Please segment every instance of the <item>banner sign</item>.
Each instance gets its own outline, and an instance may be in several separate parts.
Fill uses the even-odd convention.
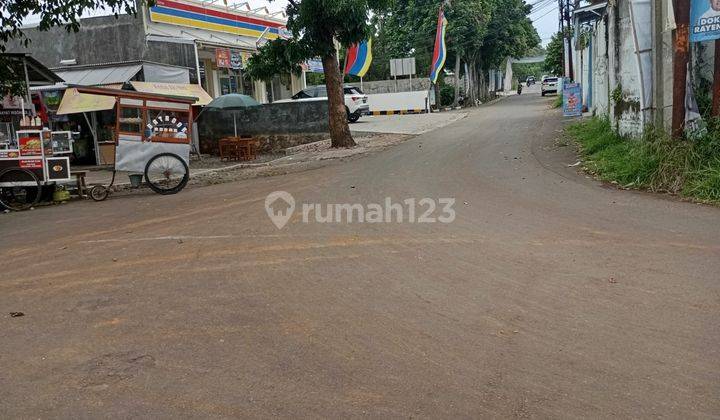
[[[150,8],[150,20],[154,22],[227,33],[255,38],[262,37],[271,40],[281,37],[286,37],[290,35],[286,29],[284,23],[259,15],[232,9],[227,7],[215,6],[210,2],[187,0],[157,0],[156,5]]]
[[[435,43],[431,68],[430,77],[431,83],[435,84],[445,63],[446,57],[446,43],[445,38],[448,22],[445,17],[443,8],[441,6],[439,13],[435,39]]]
[[[567,117],[578,116],[582,116],[582,86],[578,83],[563,83],[563,115]]]
[[[215,52],[216,54],[216,66],[219,68],[230,68],[231,66],[230,50],[225,48],[216,48]]]
[[[720,39],[720,0],[691,0],[690,31],[690,42],[696,42]]]
[[[243,61],[241,52],[237,51],[231,51],[230,56],[230,67],[233,69],[238,70],[243,68]]]
[[[354,75],[362,78],[368,71],[373,59],[372,52],[372,38],[367,41],[350,46],[347,51],[346,64],[344,71],[347,74]]]
[[[310,59],[306,61],[305,66],[305,68],[307,72],[318,73],[324,73],[324,68],[322,62],[320,58],[313,58],[315,59]]]

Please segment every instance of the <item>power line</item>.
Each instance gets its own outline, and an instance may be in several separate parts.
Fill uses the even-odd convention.
[[[549,0],[549,2],[536,9],[532,10],[530,14],[531,15],[541,11],[549,6],[550,6],[554,5],[553,0]]]
[[[550,13],[556,10],[556,8],[555,6],[549,10],[545,13],[540,16],[533,18],[532,21],[535,22],[540,19],[544,17]]]

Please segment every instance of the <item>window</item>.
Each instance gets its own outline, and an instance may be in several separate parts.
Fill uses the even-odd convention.
[[[127,133],[142,133],[142,127],[143,121],[142,116],[142,112],[140,108],[126,107],[121,107],[120,113],[119,124],[119,131]]]
[[[144,141],[168,142],[172,139],[186,139],[188,135],[188,129],[189,113],[171,110],[147,109],[147,121],[144,132]]]

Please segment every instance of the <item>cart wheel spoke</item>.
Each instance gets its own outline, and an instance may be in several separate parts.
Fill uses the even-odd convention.
[[[145,174],[145,179],[149,187],[154,191],[161,194],[175,194],[184,188],[188,181],[189,177],[189,169],[186,162],[177,155],[170,153],[162,153],[151,158],[146,165]]]

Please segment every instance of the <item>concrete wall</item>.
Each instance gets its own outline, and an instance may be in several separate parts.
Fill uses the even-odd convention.
[[[429,90],[422,91],[379,94],[372,94],[368,95],[368,101],[371,112],[378,111],[393,111],[416,110],[422,110],[426,109]]]
[[[218,154],[218,139],[235,135],[233,117],[237,126],[237,135],[245,135],[258,136],[268,140],[263,144],[262,151],[275,151],[279,149],[317,140],[318,135],[326,136],[329,132],[328,123],[328,101],[310,101],[302,102],[277,103],[230,111],[206,111],[201,114],[197,121],[199,132],[201,153]]]
[[[428,78],[412,78],[412,85],[407,77],[403,79],[398,79],[396,84],[395,80],[388,80],[367,82],[363,82],[362,89],[365,94],[379,94],[384,93],[407,92],[414,91],[429,90],[430,86],[430,82]],[[353,85],[359,87],[361,83],[350,83]]]
[[[127,15],[120,15],[117,19],[112,16],[99,17],[83,19],[79,33],[69,33],[63,28],[53,28],[47,31],[40,31],[34,28],[23,30],[31,41],[29,48],[24,48],[17,42],[9,42],[7,51],[19,51],[31,53],[34,57],[48,67],[59,67],[62,59],[76,59],[78,64],[93,64],[110,62],[143,60],[146,51],[145,40],[141,18]]]
[[[596,115],[607,115],[609,111],[609,93],[608,60],[610,52],[608,46],[608,37],[607,16],[595,23],[594,34],[592,41],[592,56],[593,66],[592,70],[593,74],[592,81],[592,106],[591,111]]]

